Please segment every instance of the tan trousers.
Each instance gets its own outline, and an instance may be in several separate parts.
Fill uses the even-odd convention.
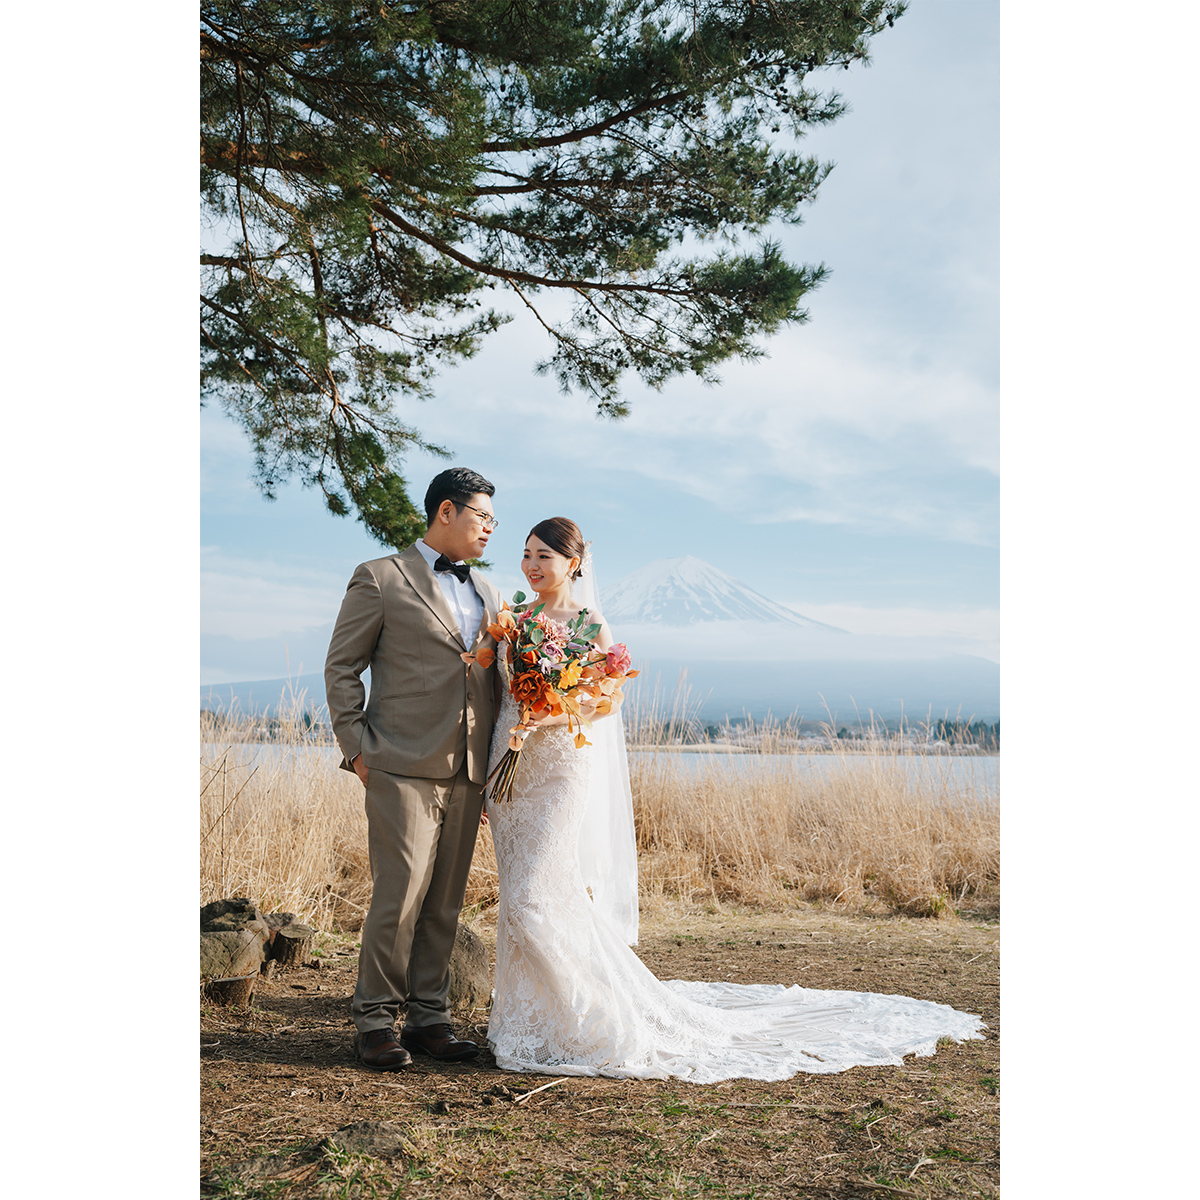
[[[373,893],[362,936],[357,984],[352,1003],[353,1020],[359,1032],[391,1026],[407,1003],[407,1024],[415,1028],[448,1021],[449,962],[482,812],[483,785],[470,782],[465,766],[450,780],[412,779],[369,767],[365,799]]]

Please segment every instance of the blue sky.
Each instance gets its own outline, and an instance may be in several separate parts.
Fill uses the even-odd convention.
[[[837,164],[801,224],[771,231],[793,261],[825,262],[832,274],[807,300],[811,320],[770,339],[767,359],[726,365],[717,388],[681,379],[656,394],[628,380],[632,416],[621,422],[599,422],[581,396],[565,396],[531,368],[548,351],[544,336],[523,313],[488,341],[475,359],[441,376],[433,402],[400,401],[403,413],[427,438],[495,481],[501,526],[488,549],[495,582],[508,594],[519,585],[518,560],[528,527],[547,515],[572,515],[594,542],[602,586],[656,558],[694,554],[806,614],[857,632],[947,638],[957,647],[998,659],[998,300],[999,6],[988,1],[916,0],[907,14],[874,42],[874,64],[827,76],[852,105],[846,117],[804,140],[805,149]],[[271,504],[252,487],[246,439],[216,406],[201,415],[201,580],[202,684],[320,670],[323,640],[355,563],[387,552],[355,522],[327,514],[317,493],[291,485]],[[444,462],[419,452],[406,459],[411,491],[417,497]]]

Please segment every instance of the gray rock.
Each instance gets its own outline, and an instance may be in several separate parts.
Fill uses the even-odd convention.
[[[408,1127],[399,1124],[380,1121],[364,1121],[349,1125],[328,1136],[322,1143],[322,1149],[333,1149],[385,1158],[398,1157],[411,1160],[419,1156],[410,1138]]]
[[[261,963],[265,960],[266,937],[254,928],[226,931],[200,932],[200,973],[202,978],[209,979],[239,977],[258,971]]]
[[[450,960],[450,981],[449,1002],[452,1009],[472,1009],[485,1005],[490,997],[492,986],[492,976],[486,944],[470,926],[460,923],[456,931],[455,941]]]
[[[213,901],[201,909],[201,931],[207,933],[252,930],[265,942],[270,942],[275,932],[252,901],[244,898]]]

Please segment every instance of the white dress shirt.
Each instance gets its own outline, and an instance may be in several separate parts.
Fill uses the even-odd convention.
[[[484,610],[484,606],[471,580],[460,581],[452,572],[433,572],[457,622],[465,646],[470,649],[473,644]],[[440,554],[421,539],[414,543],[431,570]]]

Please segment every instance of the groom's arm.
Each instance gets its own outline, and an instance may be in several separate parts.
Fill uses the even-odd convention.
[[[365,707],[366,689],[360,677],[369,665],[383,626],[383,603],[378,582],[366,563],[356,569],[349,583],[335,625],[325,665],[326,698],[335,735],[348,764],[359,756],[366,727]]]

